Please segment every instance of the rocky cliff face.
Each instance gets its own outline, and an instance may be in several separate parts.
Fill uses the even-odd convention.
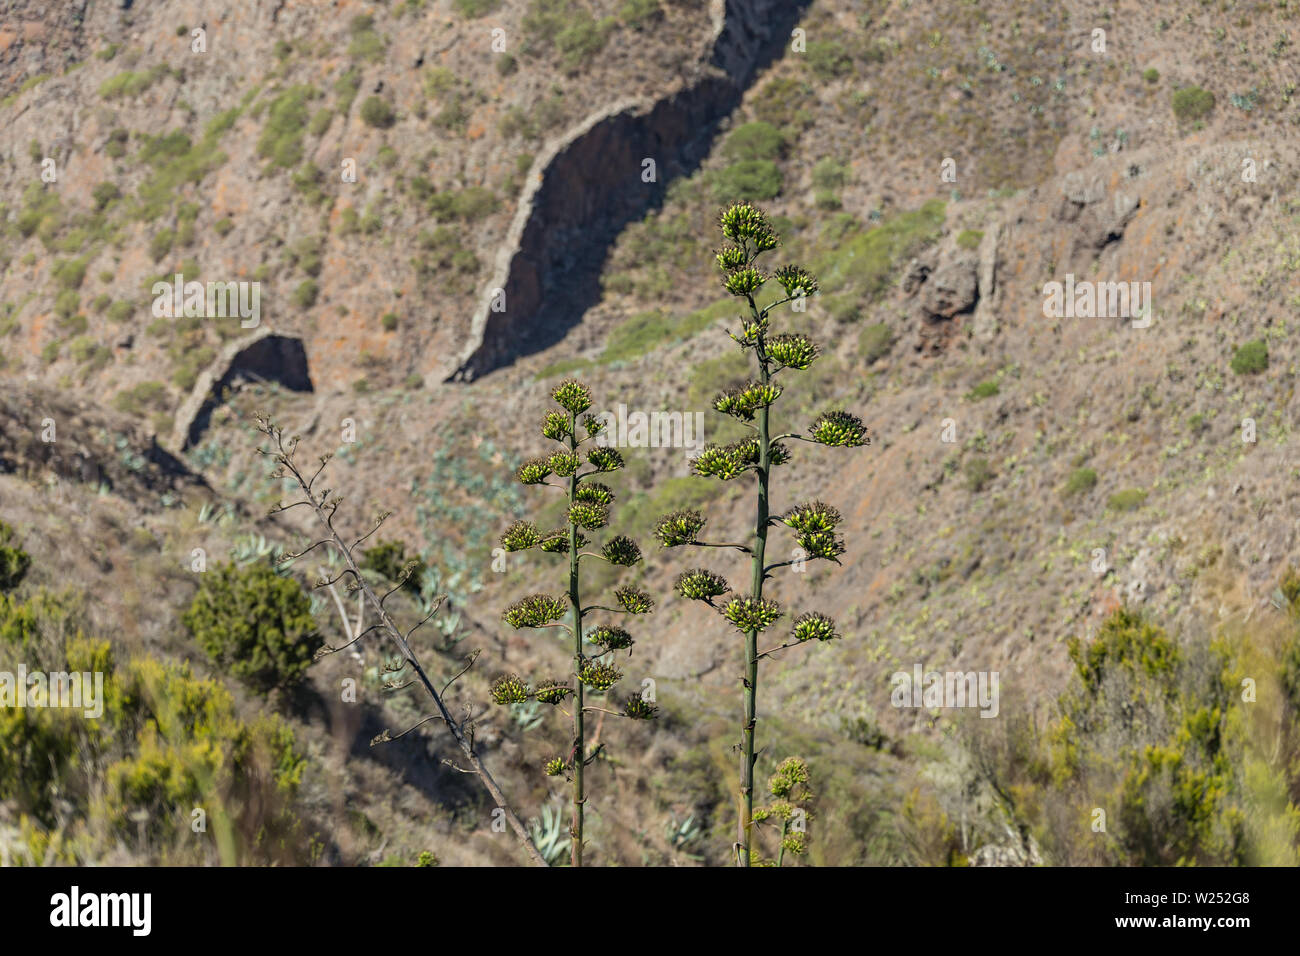
[[[492,285],[475,310],[466,350],[451,378],[462,382],[557,343],[599,298],[599,279],[609,244],[622,228],[659,205],[672,181],[694,170],[710,149],[719,121],[733,112],[760,67],[779,53],[807,3],[766,0],[715,0],[709,5],[714,27],[705,65],[658,97],[617,103],[599,110],[550,145],[536,163],[494,270]]]

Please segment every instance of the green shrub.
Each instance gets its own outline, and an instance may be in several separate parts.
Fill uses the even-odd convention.
[[[313,87],[300,84],[284,90],[268,105],[266,122],[258,141],[257,151],[259,156],[282,168],[296,167],[303,158],[302,138],[310,120],[308,104],[317,94]]]
[[[853,64],[852,57],[841,43],[835,40],[820,40],[811,42],[807,46],[807,55],[808,64],[814,75],[823,80],[829,80],[846,75],[852,70]]]
[[[0,592],[12,590],[23,580],[31,564],[30,555],[19,547],[16,533],[12,527],[0,520]]]
[[[163,229],[154,235],[150,243],[150,253],[153,261],[157,262],[164,258],[172,249],[175,243],[176,233],[171,229]]]
[[[120,392],[114,396],[112,403],[117,410],[129,414],[137,415],[146,410],[162,411],[165,407],[167,395],[165,385],[156,381],[146,381]]]
[[[1160,75],[1158,70],[1154,68],[1149,68],[1144,71],[1142,75],[1145,82],[1153,85],[1158,82]]]
[[[876,323],[864,327],[859,335],[858,346],[859,353],[867,365],[871,365],[889,353],[895,341],[893,333],[889,326],[884,323]]]
[[[107,313],[109,319],[116,323],[121,323],[126,321],[130,316],[132,312],[132,308],[129,302],[125,301],[115,301],[109,307]]]
[[[597,55],[605,47],[612,24],[610,20],[597,20],[585,11],[580,11],[573,18],[571,23],[559,32],[554,42],[561,55],[563,66],[571,72],[575,71],[586,61]]]
[[[1098,479],[1096,471],[1090,468],[1083,467],[1075,469],[1070,475],[1062,492],[1066,498],[1088,493],[1096,486]]]
[[[127,130],[120,128],[116,128],[110,132],[108,139],[105,146],[105,151],[108,156],[112,158],[119,158],[125,155],[129,134]]]
[[[722,146],[723,155],[733,162],[752,160],[776,160],[783,156],[787,145],[784,135],[772,124],[761,121],[745,123],[733,130],[727,137]]]
[[[964,230],[956,237],[956,242],[959,248],[968,251],[973,251],[979,248],[984,236],[983,231],[975,230]]]
[[[349,57],[370,62],[377,62],[383,58],[387,40],[374,29],[373,17],[366,15],[358,15],[352,19],[349,29],[351,38],[348,49]]]
[[[983,490],[994,478],[994,472],[988,459],[983,457],[976,457],[967,461],[964,467],[964,471],[968,486],[971,491],[977,493]]]
[[[333,88],[338,101],[338,110],[345,117],[350,110],[351,105],[360,89],[361,81],[360,71],[354,67],[350,67],[336,79]]]
[[[155,83],[169,74],[170,68],[160,63],[147,71],[137,72],[127,71],[116,75],[99,86],[99,95],[105,99],[133,98],[139,96]]]
[[[1149,492],[1142,489],[1125,489],[1111,495],[1108,501],[1108,508],[1117,511],[1133,511],[1141,507],[1145,502]]]
[[[1175,91],[1172,97],[1172,108],[1177,120],[1184,122],[1190,122],[1200,120],[1208,116],[1215,106],[1216,100],[1214,94],[1199,87],[1187,87]]]
[[[619,20],[632,29],[639,30],[652,21],[660,20],[663,16],[659,0],[626,0],[619,9],[618,16]]]
[[[88,256],[79,259],[57,260],[51,270],[51,275],[61,288],[67,290],[74,290],[80,287],[84,279],[88,263]]]
[[[319,286],[314,280],[309,279],[302,282],[295,290],[293,294],[293,301],[301,308],[311,308],[316,302],[319,295]]]
[[[967,395],[967,399],[971,401],[977,401],[998,395],[1000,391],[997,381],[993,380],[986,380],[975,385]]]
[[[393,107],[385,100],[377,96],[371,95],[364,101],[361,110],[361,118],[368,125],[374,128],[385,129],[390,128],[396,123],[396,113]]]
[[[327,108],[320,108],[312,117],[308,126],[308,131],[315,136],[321,136],[328,130],[333,118],[333,114],[331,110]]]
[[[384,315],[381,320],[381,324],[384,330],[391,332],[396,330],[399,322],[398,317],[395,313],[389,312]]]
[[[826,294],[853,289],[860,298],[872,298],[884,292],[896,278],[900,264],[941,234],[946,215],[946,204],[940,200],[930,200],[919,209],[900,214],[871,229],[859,232],[860,226],[854,218],[846,214],[831,218],[824,227],[818,244],[828,247],[815,264],[821,279],[821,288]]]
[[[400,542],[381,540],[378,544],[364,552],[360,565],[363,569],[374,571],[393,585],[402,580],[402,575],[409,565],[409,574],[403,582],[403,587],[413,594],[419,595],[421,580],[427,569],[425,562],[418,557],[409,557],[405,545]]]
[[[742,198],[750,200],[770,200],[780,195],[783,187],[783,177],[780,169],[774,162],[766,160],[749,160],[739,162],[716,173],[713,185],[714,199],[720,203]]]
[[[96,185],[92,191],[92,196],[97,210],[102,210],[111,202],[120,198],[122,194],[118,186],[114,183],[105,181]]]
[[[61,319],[67,320],[77,313],[80,306],[80,296],[75,290],[65,290],[57,294],[54,305],[54,314]]]
[[[453,0],[453,6],[460,15],[470,19],[479,18],[497,9],[500,5],[500,0]]]
[[[1249,375],[1258,374],[1266,370],[1269,366],[1269,356],[1267,342],[1263,340],[1256,340],[1245,343],[1237,348],[1230,362],[1232,371],[1239,375]]]
[[[242,568],[232,563],[223,563],[202,573],[198,594],[181,621],[212,661],[228,674],[262,691],[297,685],[323,642],[312,617],[310,599],[293,577],[280,577],[268,563],[256,562]]]

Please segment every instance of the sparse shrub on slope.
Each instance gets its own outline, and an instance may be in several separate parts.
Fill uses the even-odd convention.
[[[1122,607],[1105,620],[1094,639],[1067,642],[1075,678],[1045,728],[1024,717],[994,728],[972,720],[967,744],[1002,816],[1028,845],[1041,847],[1047,864],[1134,866],[1209,865],[1296,865],[1300,860],[1300,812],[1291,796],[1297,789],[1298,700],[1283,694],[1288,656],[1300,653],[1300,626],[1293,610],[1284,621],[1256,623],[1249,631],[1231,627],[1212,640],[1176,641],[1161,627],[1136,610]]]
[[[0,592],[11,590],[21,583],[29,568],[31,561],[30,556],[18,545],[16,533],[13,528],[0,520]]]

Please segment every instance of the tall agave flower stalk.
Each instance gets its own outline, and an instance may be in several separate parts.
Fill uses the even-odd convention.
[[[719,215],[725,245],[715,254],[727,292],[745,303],[749,313],[731,337],[754,358],[757,377],[716,397],[714,409],[735,419],[753,431],[751,436],[727,446],[707,445],[693,464],[696,474],[727,481],[752,473],[756,481],[756,506],[752,537],[748,543],[720,544],[699,539],[706,518],[698,511],[678,511],[661,518],[655,532],[663,546],[731,547],[751,556],[751,578],[748,596],[733,596],[724,604],[714,603],[733,590],[721,575],[699,567],[680,574],[674,588],[681,597],[709,602],[744,636],[744,717],[742,725],[739,831],[735,852],[737,866],[750,866],[752,844],[755,744],[760,661],[782,650],[814,640],[823,642],[837,638],[835,623],[820,612],[806,612],[795,618],[787,642],[760,651],[758,638],[784,615],[778,603],[765,596],[765,585],[776,569],[819,558],[837,563],[845,548],[835,529],[842,518],[836,509],[818,501],[800,504],[775,517],[771,511],[772,470],[789,462],[791,441],[847,448],[870,443],[861,419],[842,411],[827,410],[811,423],[806,434],[774,432],[770,410],[782,395],[781,373],[806,371],[818,357],[818,346],[801,332],[772,332],[771,317],[780,305],[800,302],[817,291],[816,277],[797,265],[782,266],[769,276],[756,265],[759,257],[777,247],[779,240],[763,212],[748,203],[734,203]],[[797,547],[791,559],[766,564],[769,529],[780,524],[792,529]],[[772,279],[780,285],[785,294],[761,309],[755,300],[761,288]]]
[[[516,674],[501,676],[491,687],[496,704],[521,703],[531,699],[560,708],[571,707],[573,738],[569,754],[552,757],[543,768],[548,776],[566,775],[572,784],[571,865],[582,866],[586,767],[597,758],[600,749],[587,753],[585,715],[595,711],[636,720],[654,719],[658,708],[638,693],[628,697],[618,712],[594,706],[587,699],[608,694],[623,675],[614,662],[615,651],[630,650],[634,642],[628,631],[614,624],[600,624],[584,632],[584,621],[592,611],[636,615],[650,613],[654,603],[647,593],[630,584],[613,590],[618,608],[582,604],[582,558],[603,560],[614,566],[632,567],[643,559],[638,545],[624,534],[610,537],[598,551],[583,551],[589,542],[584,532],[596,532],[607,526],[614,494],[607,486],[589,479],[624,467],[619,451],[595,442],[606,422],[585,412],[592,406],[590,391],[578,381],[564,380],[551,393],[560,410],[548,410],[541,424],[542,434],[562,447],[548,456],[528,460],[517,470],[517,480],[526,485],[546,485],[567,493],[567,525],[546,532],[532,523],[520,520],[507,529],[500,542],[509,553],[538,547],[542,552],[568,557],[567,595],[533,594],[507,607],[503,618],[514,628],[555,628],[566,631],[574,653],[570,679],[546,679],[533,686]],[[585,454],[587,468],[583,467],[582,446],[590,442]]]

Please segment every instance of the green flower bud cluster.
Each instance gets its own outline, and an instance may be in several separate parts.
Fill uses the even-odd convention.
[[[500,541],[504,551],[513,552],[527,550],[540,544],[544,537],[533,523],[522,521],[518,521],[509,527],[502,535]]]
[[[601,553],[602,557],[612,565],[621,566],[633,566],[642,560],[642,556],[639,546],[630,538],[622,534],[609,540],[603,547]]]
[[[674,590],[685,599],[708,601],[731,590],[723,576],[704,569],[692,569],[680,574],[675,581]]]
[[[542,703],[553,705],[557,705],[563,702],[574,691],[567,683],[554,679],[549,679],[541,681],[534,695],[535,699]]]
[[[748,257],[744,250],[734,246],[726,246],[716,253],[716,260],[720,270],[725,273],[732,272],[744,267],[749,261]]]
[[[570,452],[556,452],[550,456],[548,463],[551,470],[559,477],[568,477],[576,473],[581,463],[580,456]]]
[[[548,532],[544,534],[539,544],[541,551],[549,553],[569,553],[569,528],[560,528]],[[580,532],[577,536],[577,544],[579,548],[584,547],[588,540]]]
[[[544,437],[558,441],[566,440],[572,433],[569,417],[557,411],[550,411],[545,416],[542,423],[541,430]]]
[[[523,703],[529,698],[531,691],[526,682],[516,674],[499,676],[492,684],[490,688],[490,694],[494,702],[500,705]]]
[[[756,269],[751,267],[740,269],[727,275],[724,284],[727,291],[732,295],[737,297],[752,296],[766,281],[764,275]]]
[[[658,715],[658,706],[645,700],[638,694],[634,694],[627,699],[624,706],[624,716],[636,720],[644,720],[655,719]]]
[[[761,210],[746,202],[735,202],[720,213],[719,223],[723,237],[732,243],[747,243],[757,252],[767,251],[776,247],[778,243],[777,235],[771,228],[765,215]]]
[[[629,585],[615,589],[615,597],[622,608],[632,614],[641,614],[648,613],[654,608],[654,601],[646,592],[634,586]]]
[[[591,531],[598,530],[608,524],[609,512],[607,508],[596,503],[581,501],[575,501],[568,510],[567,516],[570,523]]]
[[[814,532],[814,533],[799,535],[797,539],[798,546],[806,552],[809,557],[835,561],[843,554],[846,549],[842,539],[829,532]]]
[[[806,788],[810,780],[809,772],[806,763],[799,757],[789,757],[782,761],[775,772],[769,779],[769,790],[773,797],[783,800],[789,799],[794,793],[796,787],[802,786]]]
[[[692,510],[683,510],[673,512],[661,518],[654,531],[655,535],[664,547],[673,547],[695,543],[698,535],[706,523],[706,519],[700,512]]]
[[[786,291],[787,296],[792,297],[799,295],[810,296],[816,293],[818,289],[818,283],[816,278],[800,266],[794,265],[787,265],[776,270],[774,276]]]
[[[819,501],[815,501],[791,508],[781,519],[785,524],[799,532],[805,534],[833,531],[842,519],[841,514],[834,507]]]
[[[629,632],[619,626],[601,625],[596,627],[587,635],[587,639],[592,643],[603,648],[608,651],[630,648],[634,642]]]
[[[544,765],[544,771],[547,776],[559,776],[565,772],[567,765],[563,758],[557,756],[548,760]]]
[[[558,384],[551,392],[552,399],[563,408],[572,413],[576,416],[586,411],[592,404],[591,394],[588,388],[577,381],[572,379],[567,379]]]
[[[623,457],[619,451],[613,448],[596,446],[589,449],[587,457],[589,462],[596,468],[597,472],[608,472],[623,468],[625,464]]]
[[[585,482],[576,489],[575,500],[599,505],[608,508],[615,499],[613,492],[606,486],[599,483]]]
[[[833,620],[818,612],[806,612],[794,620],[792,631],[792,637],[801,642],[810,640],[829,641],[837,637],[836,627]]]
[[[519,482],[526,485],[541,484],[551,473],[551,467],[548,459],[534,458],[523,463],[516,471],[516,477]]]
[[[730,623],[743,633],[760,632],[774,624],[783,614],[778,603],[774,601],[756,600],[749,598],[733,598],[723,609],[722,613]]]
[[[783,333],[772,337],[766,344],[766,350],[769,357],[781,366],[803,371],[809,368],[818,355],[819,350],[815,343],[802,334]]]
[[[743,386],[731,389],[719,395],[714,402],[714,407],[718,411],[744,421],[752,421],[757,410],[772,405],[782,393],[782,388],[773,382],[766,385],[755,382],[751,382]]]
[[[579,667],[579,677],[583,684],[599,692],[607,690],[615,685],[623,676],[622,672],[613,664],[600,661],[587,660]]]
[[[524,598],[508,607],[503,617],[514,628],[539,627],[561,620],[567,613],[568,607],[564,601],[544,594],[535,594]]]
[[[867,429],[861,420],[852,414],[841,411],[829,411],[823,413],[813,424],[810,429],[811,439],[824,445],[840,447],[855,447],[869,444],[869,439],[866,435]]]

